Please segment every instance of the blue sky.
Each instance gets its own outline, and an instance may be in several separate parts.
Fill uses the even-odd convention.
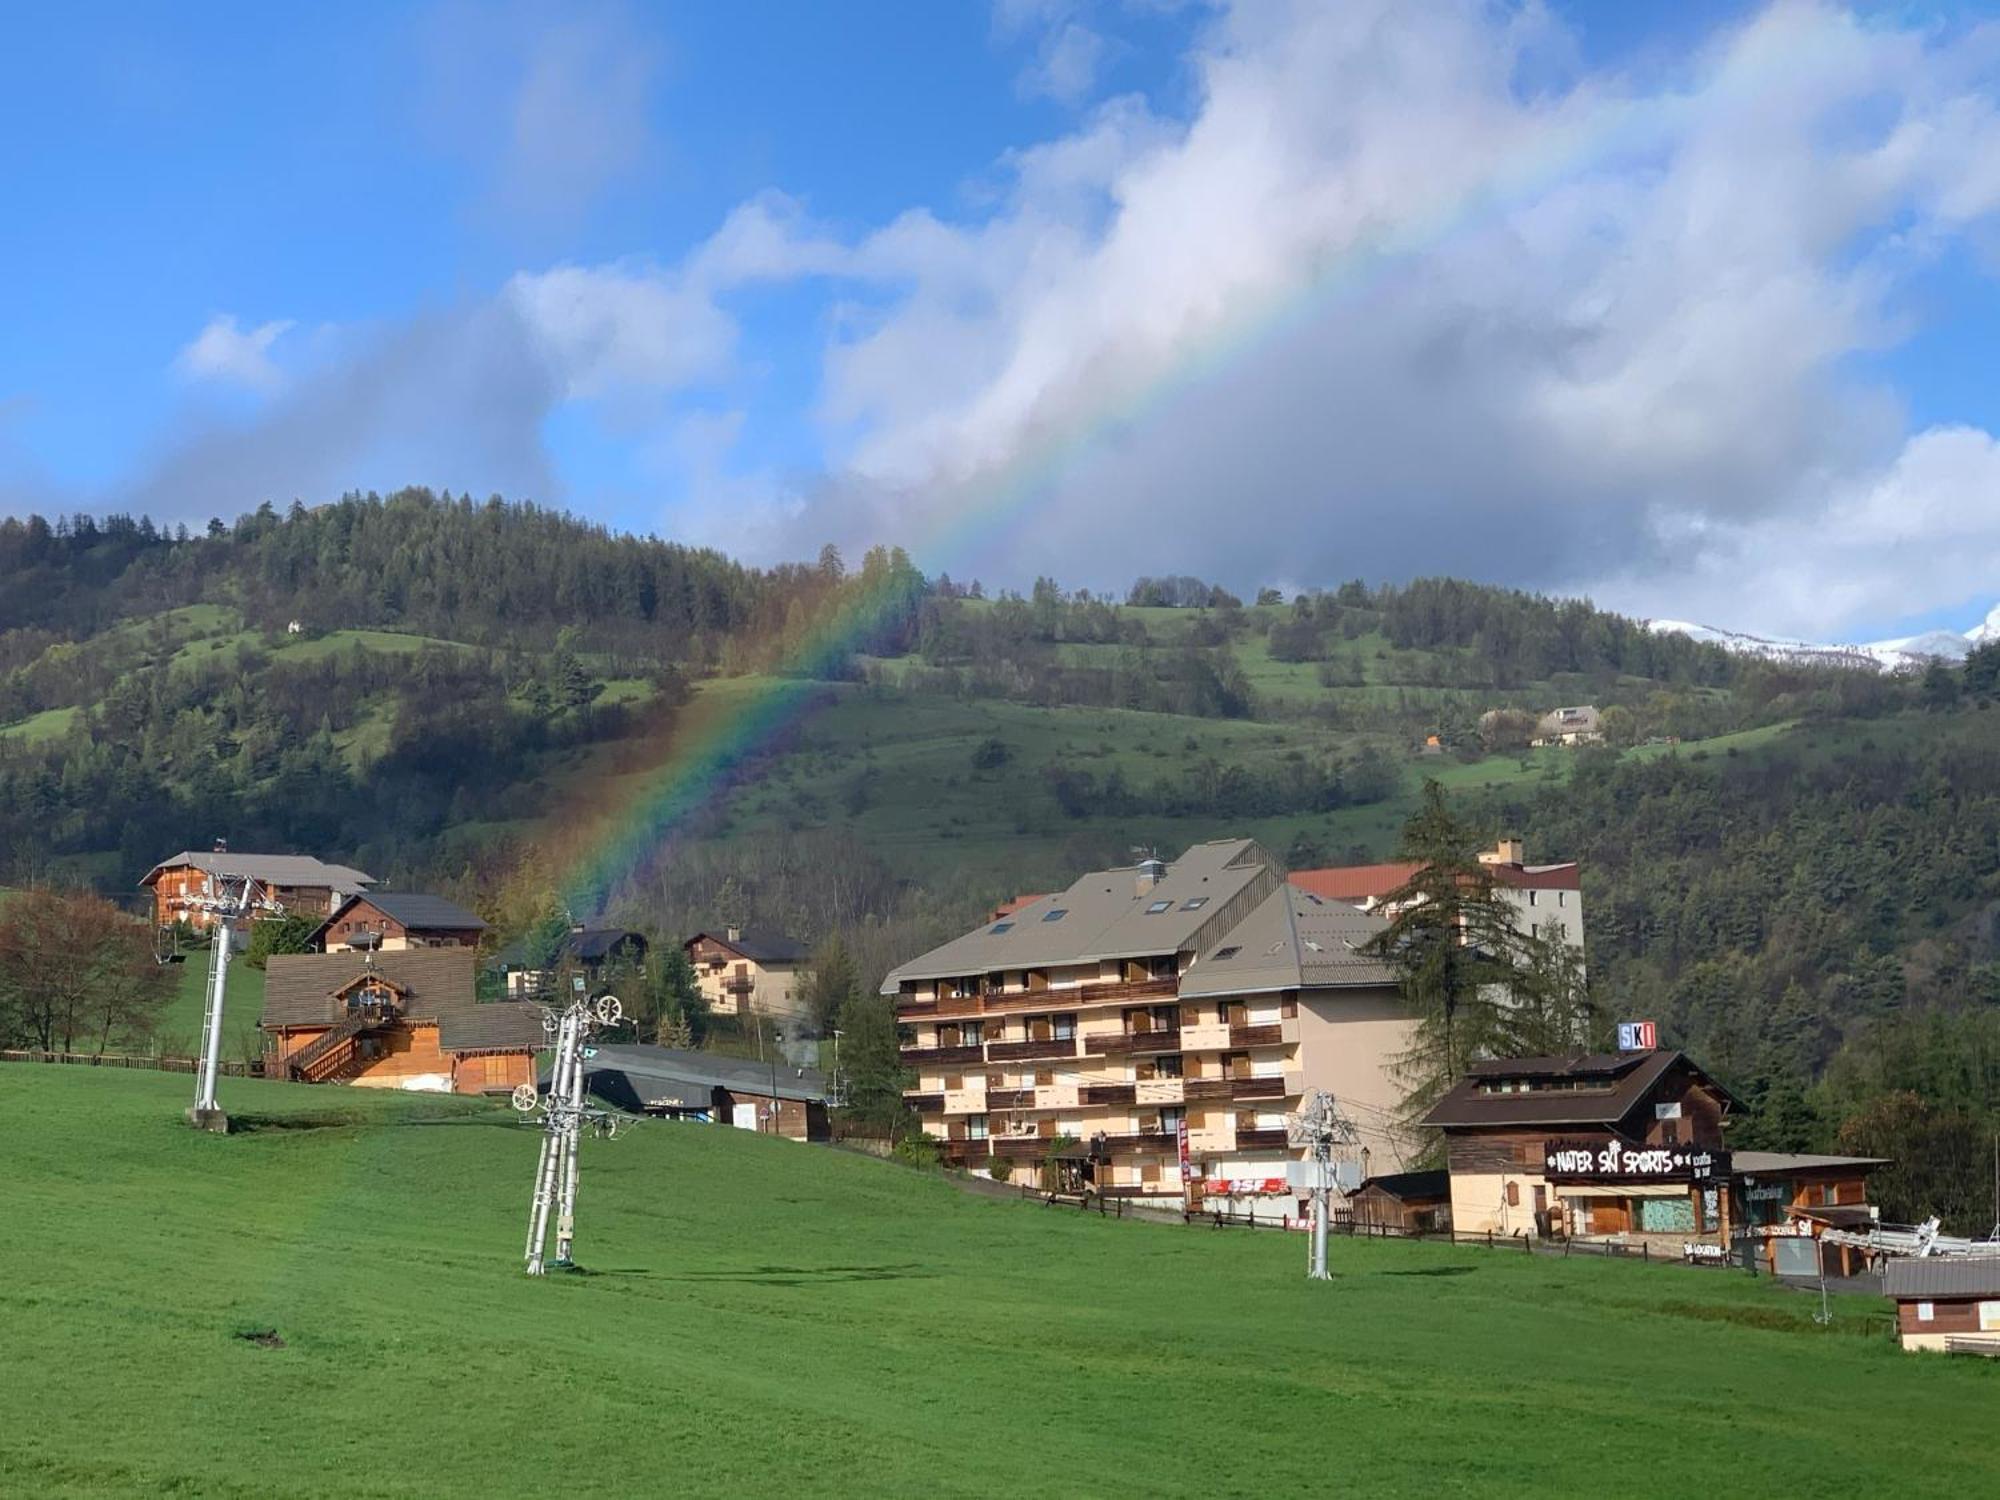
[[[1013,0],[987,4],[770,2],[726,5],[77,6],[20,11],[0,52],[0,511],[139,508],[173,520],[409,482],[521,497],[767,559],[892,539],[953,573],[1117,588],[1143,570],[1303,585],[1444,571],[1594,596],[1635,612],[1848,638],[1977,620],[2000,595],[2000,403],[1988,370],[2000,313],[1993,271],[1995,36],[1961,7],[1523,5]]]

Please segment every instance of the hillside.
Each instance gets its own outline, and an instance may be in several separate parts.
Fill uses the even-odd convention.
[[[1831,1330],[1811,1322],[1817,1300],[1723,1273],[1447,1247],[1335,1242],[1332,1285],[1305,1282],[1298,1237],[1121,1222],[966,1196],[939,1179],[871,1159],[703,1127],[650,1125],[587,1148],[578,1255],[592,1274],[532,1282],[518,1268],[534,1135],[479,1105],[225,1080],[223,1103],[256,1128],[228,1138],[197,1136],[179,1123],[185,1078],[10,1066],[1,1081],[14,1108],[0,1151],[16,1233],[0,1239],[0,1317],[17,1370],[0,1397],[0,1488],[54,1497],[154,1491],[249,1496],[367,1493],[485,1494],[522,1463],[615,1491],[988,1494],[1144,1487],[1155,1494],[1311,1493],[1334,1482],[1363,1494],[1547,1493],[1551,1462],[1582,1455],[1638,1495],[1684,1490],[1687,1454],[1734,1489],[1798,1491],[1805,1475],[1909,1493],[1983,1493],[2000,1480],[1988,1434],[1995,1373],[1982,1362],[1904,1356],[1886,1336],[1880,1302],[1838,1299]]]
[[[479,908],[507,938],[564,901],[670,937],[718,920],[725,890],[743,917],[814,943],[838,932],[858,958],[863,985],[1008,897],[1150,849],[1248,833],[1296,867],[1386,858],[1424,778],[1436,777],[1481,829],[1522,833],[1532,860],[1582,860],[1594,988],[1609,1015],[1649,1014],[1728,1079],[1764,1145],[1899,1151],[1910,1123],[1850,1125],[1885,1095],[1921,1094],[1963,1158],[2000,1120],[2000,1047],[1986,1018],[2000,996],[2000,758],[1991,749],[2000,646],[1914,677],[1751,659],[1568,602],[1444,579],[1239,600],[1195,579],[1139,579],[1123,603],[1040,581],[1019,597],[920,574],[893,549],[766,571],[521,507],[412,492],[248,517],[185,540],[133,521],[0,524],[0,883],[79,879],[122,898],[161,855],[213,839],[338,855],[403,888],[433,888]],[[1529,750],[1535,715],[1565,702],[1601,707],[1608,746]],[[1939,1207],[1991,1223],[1991,1184],[1966,1167]],[[165,1030],[190,1031],[185,999]],[[1933,1201],[1913,1184],[1898,1206]]]

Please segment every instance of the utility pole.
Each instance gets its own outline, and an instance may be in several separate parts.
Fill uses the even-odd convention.
[[[1316,1088],[1307,1093],[1298,1112],[1287,1116],[1286,1126],[1289,1145],[1306,1150],[1305,1177],[1311,1195],[1312,1215],[1307,1276],[1311,1279],[1330,1279],[1327,1261],[1327,1242],[1330,1212],[1329,1195],[1334,1176],[1333,1158],[1335,1146],[1352,1147],[1359,1144],[1358,1131],[1339,1109],[1333,1094]]]
[[[573,1269],[575,1210],[579,1173],[578,1145],[583,1126],[606,1138],[615,1137],[621,1122],[612,1112],[585,1108],[585,1061],[590,1051],[586,1044],[595,1028],[615,1026],[622,1019],[622,1007],[615,995],[587,999],[582,976],[572,977],[572,996],[563,1011],[543,1007],[543,1027],[556,1043],[547,1098],[542,1097],[532,1082],[517,1086],[510,1102],[524,1115],[543,1110],[543,1137],[534,1187],[525,1256],[528,1275],[543,1275],[552,1214],[554,1219],[555,1267]]]

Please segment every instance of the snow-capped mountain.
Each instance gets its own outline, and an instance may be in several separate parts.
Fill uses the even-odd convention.
[[[1899,671],[1919,670],[1933,660],[1960,661],[1975,647],[2000,641],[2000,605],[1996,605],[1980,624],[1961,634],[1941,629],[1913,636],[1860,644],[1829,644],[1740,632],[1680,620],[1658,619],[1646,622],[1653,631],[1679,634],[1743,654],[1798,664],[1817,664]]]

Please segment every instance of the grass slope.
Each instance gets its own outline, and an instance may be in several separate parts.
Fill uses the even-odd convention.
[[[479,1104],[226,1080],[225,1104],[261,1128],[226,1139],[194,1135],[178,1122],[183,1079],[10,1067],[0,1161],[12,1232],[0,1237],[0,1314],[14,1377],[0,1385],[0,1492],[492,1496],[586,1476],[593,1493],[1362,1493],[1547,1493],[1588,1472],[1634,1495],[1686,1493],[1692,1475],[1735,1493],[1992,1493],[2000,1481],[1991,1425],[2000,1372],[1982,1362],[1904,1356],[1874,1332],[1875,1304],[1843,1304],[1831,1332],[1810,1323],[1812,1300],[1725,1274],[1438,1247],[1336,1243],[1333,1285],[1305,1283],[1297,1237],[1127,1223],[963,1196],[938,1179],[868,1159],[705,1127],[651,1125],[587,1149],[579,1255],[595,1274],[530,1282],[517,1266],[535,1137]],[[263,1348],[237,1335],[268,1327],[285,1347]]]

